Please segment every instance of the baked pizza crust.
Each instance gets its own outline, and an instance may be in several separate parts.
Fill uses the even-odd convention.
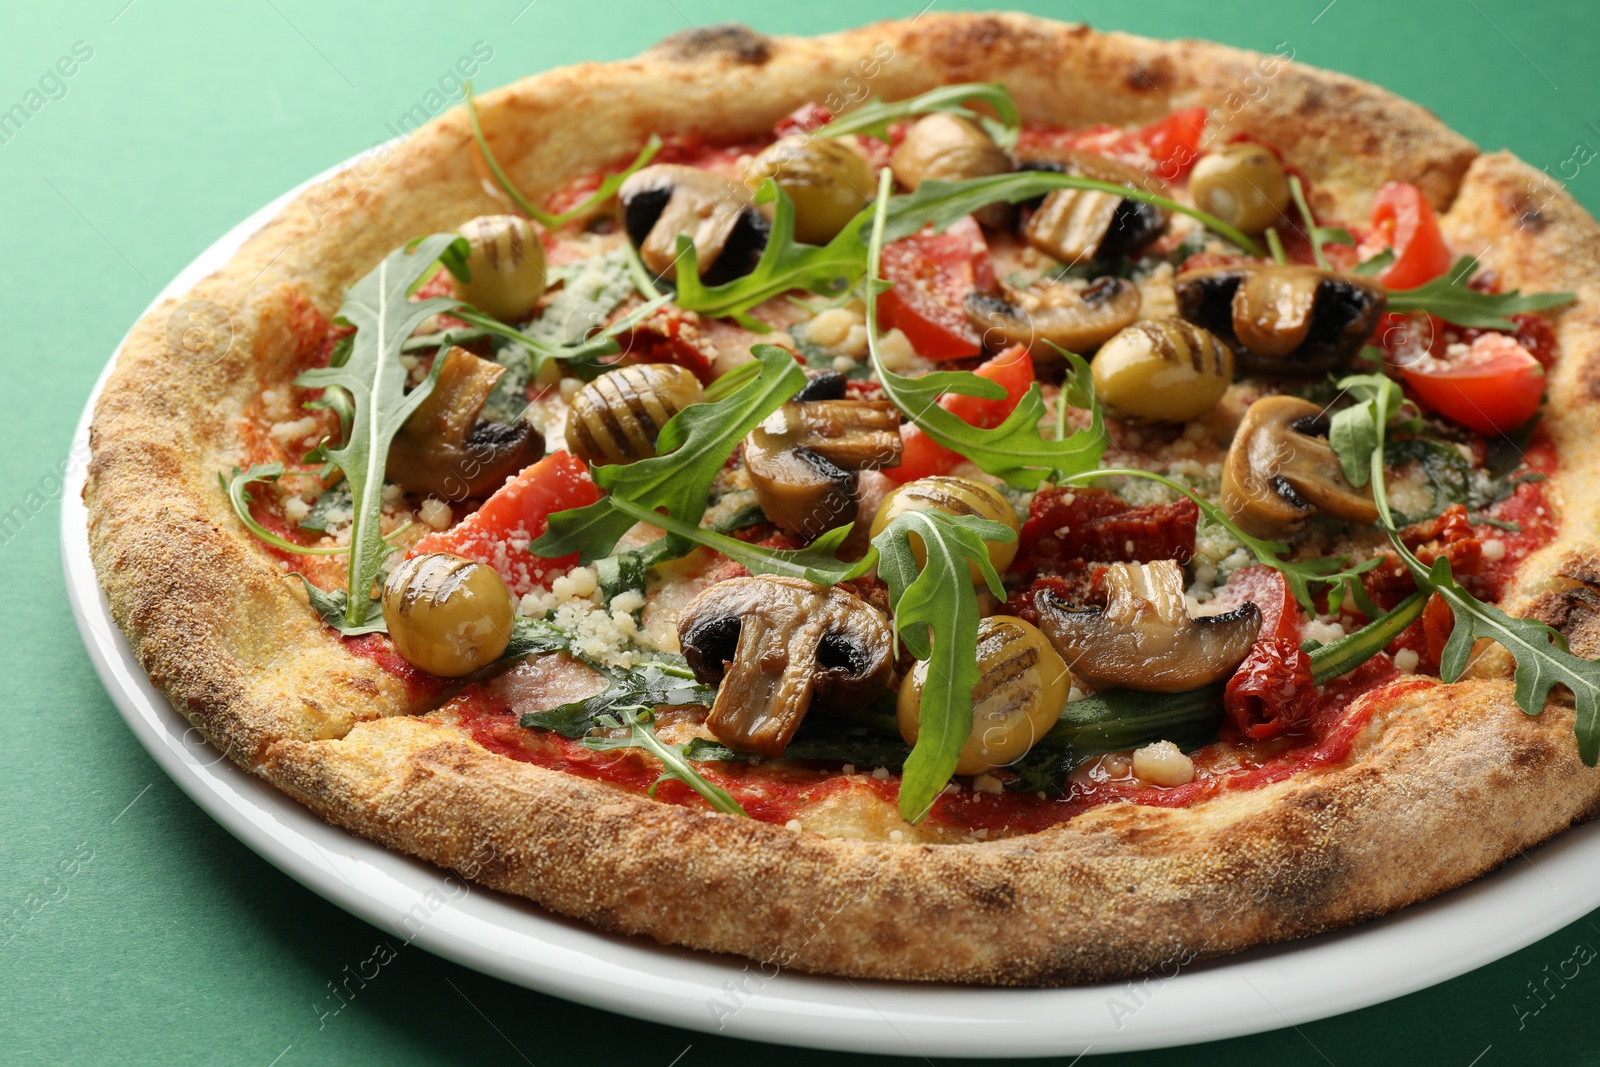
[[[1591,814],[1600,797],[1600,774],[1580,765],[1566,706],[1530,718],[1515,707],[1507,680],[1485,678],[1413,691],[1380,708],[1349,763],[1180,809],[1108,804],[1042,833],[985,843],[933,846],[830,838],[672,805],[493,754],[423,708],[399,680],[343,648],[233,516],[215,474],[240,459],[243,419],[263,387],[288,381],[296,316],[334,314],[343,289],[404,240],[507,207],[483,177],[459,108],[301,196],[189,296],[225,310],[231,329],[192,352],[168,341],[175,301],[156,308],[134,329],[95,412],[88,488],[92,556],[116,618],[152,678],[207,737],[238,762],[349,830],[607,929],[752,957],[764,964],[864,977],[1046,986],[1129,976],[1357,922],[1461,885]],[[1146,123],[1187,105],[1214,108],[1209,137],[1250,131],[1280,146],[1315,184],[1321,214],[1362,219],[1376,185],[1391,178],[1415,182],[1439,209],[1452,242],[1480,253],[1511,288],[1576,290],[1579,302],[1555,315],[1563,358],[1552,374],[1548,419],[1564,464],[1550,487],[1568,516],[1600,514],[1600,452],[1590,444],[1600,386],[1600,228],[1566,193],[1508,154],[1484,155],[1421,108],[1357,80],[1206,42],[1160,42],[1023,16],[933,13],[814,39],[766,38],[736,26],[683,32],[637,59],[537,74],[479,101],[497,155],[536,202],[567,179],[628,157],[650,132],[697,133],[720,142],[762,134],[799,103],[853,91],[876,56],[871,92],[899,99],[947,82],[1005,80],[1028,121],[1070,126]],[[1567,518],[1559,538],[1526,562],[1508,604],[1564,626],[1578,652],[1600,655],[1600,553],[1589,525]]]

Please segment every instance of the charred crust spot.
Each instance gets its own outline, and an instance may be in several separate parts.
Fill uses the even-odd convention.
[[[1015,885],[1009,882],[997,882],[974,886],[970,892],[971,898],[977,907],[987,910],[1008,910],[1015,906],[1018,895]]]
[[[670,59],[682,62],[699,60],[712,56],[718,56],[732,63],[749,66],[763,66],[771,57],[771,46],[768,38],[741,24],[728,23],[687,29],[664,38],[656,47]]]
[[[1307,791],[1296,799],[1296,803],[1303,810],[1314,813],[1320,813],[1331,805],[1332,799],[1324,790]]]
[[[1132,63],[1124,76],[1124,86],[1135,92],[1165,91],[1171,87],[1174,81],[1174,76],[1171,63],[1164,58],[1158,58],[1142,63]]]

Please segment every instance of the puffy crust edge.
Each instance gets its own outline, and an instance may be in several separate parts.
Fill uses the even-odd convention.
[[[930,847],[830,840],[652,802],[616,789],[498,757],[434,720],[381,717],[413,709],[395,681],[329,639],[225,508],[213,476],[239,449],[239,422],[253,395],[292,373],[274,362],[287,341],[272,325],[299,298],[330,315],[342,289],[400,241],[504,206],[481,182],[464,117],[457,109],[301,196],[193,295],[228,310],[235,344],[213,364],[175,368],[164,334],[170,303],[143,319],[125,347],[94,417],[88,499],[94,560],[116,616],[152,677],[213,742],[335,823],[602,927],[812,970],[884,978],[1048,985],[1130,975],[1362,920],[1466,882],[1591,812],[1600,780],[1576,760],[1567,710],[1524,717],[1501,681],[1474,681],[1413,694],[1379,710],[1374,741],[1350,765],[1180,810],[1108,806],[1042,834],[985,844]],[[1359,219],[1379,178],[1409,179],[1449,213],[1451,233],[1491,232],[1499,242],[1487,257],[1515,285],[1579,288],[1582,302],[1560,318],[1566,358],[1553,379],[1552,427],[1563,447],[1582,442],[1581,419],[1594,396],[1594,223],[1562,193],[1551,191],[1534,226],[1505,199],[1535,173],[1507,157],[1484,157],[1421,108],[1357,80],[1199,41],[1158,42],[1020,16],[930,15],[814,39],[766,39],[739,29],[715,29],[710,51],[683,35],[632,61],[577,66],[532,77],[482,98],[484,120],[500,156],[535,199],[569,177],[626,155],[653,129],[733,138],[760,133],[795,105],[845,87],[882,42],[894,52],[869,83],[880,96],[903,97],[949,81],[1006,79],[1028,119],[1069,125],[1145,123],[1181,106],[1226,104],[1230,92],[1256,95],[1211,136],[1250,131],[1281,145],[1315,182],[1322,212]],[[1571,530],[1530,564],[1522,597],[1543,613],[1599,566],[1585,532]],[[1562,471],[1556,486],[1572,508],[1600,484],[1586,465]]]

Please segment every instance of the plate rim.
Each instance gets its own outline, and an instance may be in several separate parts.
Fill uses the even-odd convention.
[[[1573,827],[1528,854],[1456,890],[1360,925],[1192,966],[1171,976],[1053,989],[1012,989],[872,981],[780,971],[770,976],[749,961],[604,933],[327,824],[305,807],[223,757],[152,687],[111,615],[89,556],[84,489],[89,421],[131,326],[96,379],[72,437],[61,510],[62,565],[75,623],[98,678],[137,740],[197,805],[256,854],[315,893],[365,921],[458,964],[549,995],[661,1024],[758,1041],[829,1050],[919,1056],[921,1043],[943,1056],[995,1058],[1146,1050],[1267,1032],[1368,1007],[1448,980],[1524,948],[1600,907],[1600,822]],[[315,175],[256,210],[212,243],[162,288],[138,319],[220,267],[295,196],[392,142],[385,142]]]

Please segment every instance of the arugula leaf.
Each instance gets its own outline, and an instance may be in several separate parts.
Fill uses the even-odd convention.
[[[1459,679],[1469,665],[1475,640],[1488,639],[1500,644],[1514,659],[1514,700],[1529,715],[1541,714],[1554,686],[1565,686],[1572,694],[1576,707],[1575,730],[1580,757],[1590,767],[1600,761],[1600,661],[1586,660],[1571,653],[1561,633],[1539,620],[1513,617],[1498,607],[1478,600],[1455,580],[1447,557],[1441,556],[1428,567],[1406,546],[1397,529],[1387,496],[1383,465],[1383,439],[1391,397],[1386,391],[1373,389],[1377,412],[1377,445],[1369,452],[1369,477],[1382,524],[1398,554],[1422,590],[1439,594],[1453,610],[1454,626],[1441,657],[1440,677],[1448,683]],[[1362,388],[1363,375],[1341,381],[1341,387]]]
[[[631,589],[643,593],[646,586],[646,573],[648,569],[673,557],[671,538],[664,536],[642,547],[599,559],[595,563],[599,585],[607,605],[616,596]],[[712,523],[709,528],[713,533],[724,534],[768,522],[765,514],[757,505],[750,505],[719,521]],[[648,521],[654,524],[666,520],[662,516],[656,515]]]
[[[1249,549],[1259,562],[1279,572],[1300,605],[1313,615],[1318,612],[1310,591],[1311,584],[1340,585],[1379,565],[1383,561],[1376,557],[1345,568],[1348,557],[1291,560],[1286,558],[1292,549],[1286,543],[1254,537],[1238,527],[1221,507],[1170,478],[1153,472],[1137,468],[1107,468],[1060,479],[1062,484],[1085,483],[1098,478],[1116,476],[1133,477],[1157,482],[1186,496],[1194,502],[1208,521],[1220,526]]]
[[[219,477],[235,514],[250,533],[263,542],[282,551],[306,555],[338,555],[349,551],[349,547],[340,545],[320,547],[299,545],[262,526],[250,513],[249,504],[254,500],[246,488],[250,483],[275,481],[287,472],[281,462],[251,466],[247,471],[234,467],[231,476],[226,478],[219,471]]]
[[[552,559],[577,552],[584,564],[610,554],[618,541],[638,520],[616,506],[614,498],[623,498],[654,513],[663,507],[671,518],[695,526],[706,509],[711,486],[726,460],[746,435],[806,384],[804,372],[784,348],[758,344],[751,349],[762,370],[757,377],[718,401],[694,404],[679,412],[663,427],[657,441],[657,457],[595,469],[594,479],[609,494],[594,504],[552,514],[547,531],[529,547],[533,554]]]
[[[671,297],[664,295],[646,302],[587,338],[571,345],[553,344],[502,322],[468,305],[460,305],[452,312],[453,316],[479,327],[487,333],[506,338],[527,349],[531,363],[530,376],[536,376],[548,360],[559,360],[571,363],[615,354],[621,350],[615,336],[632,329],[670,301]]]
[[[816,584],[829,586],[861,576],[870,569],[873,561],[870,555],[859,562],[844,562],[836,559],[836,552],[853,528],[853,523],[826,532],[802,550],[785,550],[766,548],[660,514],[622,497],[611,500],[615,508],[637,521],[650,523],[683,540],[706,546],[742,564],[753,574],[771,574],[801,578]]]
[[[572,635],[544,618],[518,617],[514,621],[511,641],[499,659],[516,659],[532,654],[562,651],[572,653]]]
[[[344,590],[324,591],[313,584],[305,575],[295,572],[291,576],[300,578],[304,586],[311,606],[327,625],[335,629],[343,636],[357,636],[372,633],[387,633],[386,621],[382,613],[381,598],[373,598],[368,609],[374,616],[364,623],[353,626],[346,622],[348,595]]]
[[[953,182],[926,180],[912,193],[894,197],[888,208],[888,230],[891,240],[910,236],[929,224],[940,231],[976,210],[999,201],[1016,203],[1065,188],[1094,190],[1149,203],[1172,213],[1188,215],[1254,257],[1265,256],[1259,245],[1241,230],[1206,212],[1141,188],[1070,174],[1046,171],[1020,171]]]
[[[971,689],[980,681],[977,659],[978,602],[970,570],[975,565],[997,599],[1005,595],[984,541],[1014,541],[1016,533],[1005,524],[972,516],[954,516],[931,510],[900,513],[872,543],[877,552],[879,576],[887,583],[896,634],[918,659],[927,661],[921,696],[918,740],[906,762],[899,795],[900,816],[912,824],[921,820],[950,780],[972,727]],[[915,535],[923,547],[926,560],[919,570],[910,538]]]
[[[548,229],[554,229],[583,215],[615,196],[622,183],[634,173],[648,164],[662,147],[662,141],[653,132],[633,161],[621,172],[607,175],[593,194],[568,211],[557,214],[546,212],[531,203],[514,184],[499,163],[489,146],[482,128],[470,79],[465,84],[466,104],[469,120],[477,146],[497,184],[522,212]]]
[[[759,304],[797,288],[828,296],[841,294],[857,283],[867,268],[862,230],[872,215],[866,207],[825,246],[803,245],[793,238],[794,207],[791,198],[769,177],[755,194],[757,204],[773,203],[774,211],[767,242],[754,269],[744,276],[709,288],[701,280],[693,240],[686,235],[678,235],[675,302],[680,308],[711,317],[733,317],[759,334],[771,329],[745,314]]]
[[[356,327],[348,358],[342,365],[302,371],[294,383],[307,388],[339,388],[348,393],[354,405],[349,436],[340,448],[327,450],[328,457],[344,473],[355,503],[350,542],[349,589],[353,594],[346,608],[346,623],[353,627],[365,623],[371,602],[368,595],[391,549],[380,534],[381,491],[390,443],[412,412],[430,395],[445,361],[436,359],[429,377],[406,393],[406,371],[399,359],[400,346],[428,316],[458,307],[457,300],[441,296],[413,302],[408,296],[430,275],[444,250],[465,240],[454,234],[434,234],[416,240],[386,256],[377,267],[347,290],[335,322]]]
[[[1428,480],[1434,503],[1427,513],[1396,515],[1397,525],[1406,525],[1438,516],[1448,505],[1458,503],[1466,507],[1474,523],[1490,521],[1478,512],[1507,497],[1522,483],[1544,480],[1544,474],[1527,472],[1514,476],[1508,471],[1497,473],[1486,469],[1480,474],[1452,442],[1425,437],[1386,440],[1384,453],[1386,467],[1397,469],[1413,462],[1417,463]]]
[[[936,112],[948,113],[979,122],[998,145],[1008,151],[1014,149],[1020,122],[1020,114],[1008,90],[1000,83],[964,83],[940,87],[906,100],[887,102],[874,99],[866,101],[858,108],[834,119],[816,131],[814,136],[830,138],[851,134],[864,134],[888,142],[890,123],[916,116]],[[973,100],[989,104],[999,116],[998,121],[964,106]]]
[[[1478,263],[1475,257],[1463,256],[1443,275],[1419,287],[1389,292],[1387,308],[1390,312],[1424,311],[1459,326],[1511,331],[1516,329],[1516,324],[1506,317],[1513,313],[1543,310],[1572,302],[1577,297],[1571,292],[1537,293],[1523,296],[1519,290],[1493,294],[1473,290],[1467,284],[1477,271]]]
[[[1406,598],[1388,612],[1377,615],[1365,626],[1337,640],[1311,650],[1308,655],[1314,682],[1319,685],[1353,670],[1382,650],[1409,625],[1421,616],[1428,598],[1426,593],[1419,591]]]
[[[1360,262],[1352,269],[1354,273],[1366,276],[1373,276],[1379,273],[1393,263],[1395,255],[1392,249],[1386,248],[1376,253],[1371,257]]]
[[[1063,795],[1062,779],[1076,766],[1094,755],[1138,747],[1159,740],[1170,740],[1188,751],[1215,740],[1222,717],[1223,686],[1217,685],[1184,692],[1168,694],[1105,690],[1065,704],[1060,719],[1021,760],[1006,768],[1021,777],[1008,788],[1020,791],[1042,791],[1049,795]]]
[[[934,441],[963,455],[988,473],[1020,488],[1033,488],[1045,479],[1056,479],[1097,468],[1109,439],[1104,432],[1103,415],[1095,401],[1090,367],[1079,355],[1063,352],[1072,372],[1062,391],[1061,405],[1069,403],[1092,411],[1091,426],[1070,435],[1047,441],[1039,433],[1039,424],[1047,413],[1039,384],[1034,383],[1010,415],[992,430],[975,427],[938,405],[939,396],[947,392],[1000,400],[1006,395],[1002,386],[966,371],[937,371],[913,378],[894,373],[884,364],[878,340],[876,299],[866,301],[866,329],[871,363],[886,396]],[[889,171],[883,170],[868,251],[868,270],[873,290],[881,286],[877,277],[887,219]]]
[[[662,765],[662,774],[646,791],[653,798],[658,786],[669,779],[683,782],[706,800],[714,810],[726,814],[749,818],[748,813],[724,790],[708,781],[686,761],[682,745],[670,745],[661,741],[655,734],[649,708],[619,708],[623,718],[607,717],[603,724],[611,728],[628,728],[631,734],[626,737],[585,737],[582,744],[593,751],[611,751],[627,748],[641,748],[655,756]]]
[[[1323,270],[1329,269],[1330,265],[1322,249],[1324,243],[1335,243],[1350,246],[1355,245],[1354,236],[1343,228],[1318,226],[1305,196],[1303,185],[1299,177],[1291,174],[1288,179],[1292,199],[1304,221],[1304,231],[1307,235],[1316,263]]]
[[[522,727],[547,729],[569,738],[580,738],[603,725],[602,718],[621,707],[699,704],[710,705],[714,699],[716,689],[697,684],[685,669],[668,663],[648,663],[626,672],[614,672],[585,660],[587,665],[607,678],[608,686],[599,693],[540,712],[530,712],[521,716],[519,722]]]
[[[1372,455],[1381,447],[1384,428],[1392,416],[1399,411],[1405,400],[1399,386],[1382,373],[1346,377],[1339,384],[1341,390],[1357,402],[1331,414],[1328,441],[1340,460],[1342,470],[1347,480],[1357,488],[1367,485],[1370,479]]]
[[[297,524],[301,529],[325,534],[330,527],[337,524],[332,516],[343,514],[353,508],[353,498],[347,483],[341,478],[337,483],[324,490],[312,505],[305,518]]]

